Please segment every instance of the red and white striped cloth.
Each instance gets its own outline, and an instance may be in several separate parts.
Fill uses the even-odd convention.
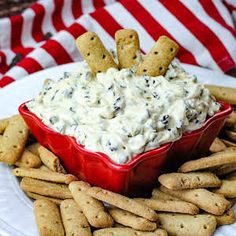
[[[117,30],[121,28],[132,28],[138,31],[142,50],[146,53],[148,52],[160,35],[166,35],[177,41],[181,47],[178,57],[183,62],[197,65],[225,72],[235,67],[236,61],[236,29],[234,23],[234,16],[236,21],[236,0],[143,0],[41,0],[34,4],[20,15],[0,19],[0,88],[5,86],[14,81],[19,80],[31,73],[50,67],[79,60],[80,56],[75,45],[75,40],[78,36],[87,31],[95,31],[103,41],[107,48],[114,48],[114,35]]]

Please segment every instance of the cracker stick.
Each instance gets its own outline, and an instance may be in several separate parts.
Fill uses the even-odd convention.
[[[27,168],[21,167],[22,168],[17,168],[13,169],[12,173],[17,176],[20,177],[28,177],[37,179],[44,180],[52,182],[69,184],[70,183],[73,181],[79,180],[74,176],[70,174],[65,174],[54,172],[51,171],[51,172],[38,169],[31,168]]]
[[[222,100],[231,104],[236,105],[236,89],[227,87],[211,85],[205,85],[205,86],[211,93],[211,94],[219,100]]]
[[[36,220],[38,231],[40,236],[63,236],[65,235],[64,230],[61,219],[59,210],[56,204],[48,200],[36,200],[34,203],[34,212]]]
[[[40,158],[25,148],[23,153],[21,157],[15,164],[16,166],[30,168],[36,168],[40,166],[41,166],[42,163],[41,162]]]
[[[219,176],[222,176],[230,173],[236,170],[236,163],[234,164],[229,164],[223,165],[219,167],[215,170],[214,171],[215,174]]]
[[[169,65],[176,55],[179,49],[179,46],[172,40],[166,36],[161,36],[159,38],[154,46],[144,60],[138,67],[137,70],[137,74],[140,75],[146,74],[150,76],[157,76],[165,74],[166,71]]]
[[[161,186],[161,191],[165,192],[169,194],[179,198],[185,201],[187,201],[193,204],[206,211],[215,215],[222,215],[228,207],[230,204],[222,195],[216,194],[209,191],[205,189],[182,190],[170,190],[166,188],[163,186]]]
[[[136,230],[145,231],[152,231],[156,229],[157,227],[156,223],[150,221],[146,219],[133,214],[124,210],[117,208],[110,208],[109,211],[110,215],[113,217],[114,221],[125,226],[130,227]]]
[[[161,213],[157,215],[160,220],[160,223],[163,229],[167,231],[168,235],[182,236],[186,235],[187,236],[212,236],[216,228],[217,223],[215,217],[211,215],[197,215],[193,216],[184,214],[177,214]]]
[[[146,205],[152,209],[156,211],[166,212],[183,213],[194,215],[199,213],[199,208],[196,206],[188,202],[181,201],[177,201],[158,199],[152,199],[136,198],[135,200]]]
[[[73,199],[69,199],[62,201],[62,202],[60,206],[61,215],[66,234],[68,236],[92,236],[92,235],[89,224],[85,216],[77,204]]]
[[[5,131],[1,140],[0,155],[0,162],[4,162],[8,164],[15,164],[18,159],[20,159],[21,156],[24,150],[25,145],[29,134],[28,128],[23,119],[21,116],[16,116],[18,117],[11,118],[8,125],[5,130]]]
[[[229,174],[225,177],[227,180],[234,179],[236,179],[236,171],[233,172]]]
[[[94,75],[100,72],[105,72],[110,68],[118,68],[117,64],[114,61],[111,55],[104,46],[102,42],[95,32],[87,32],[79,36],[76,40],[76,45],[83,57],[86,61],[91,69],[91,70]]]
[[[159,189],[158,188],[154,188],[152,192],[152,199],[160,199],[164,200],[177,201],[183,201],[178,198],[172,196],[168,194],[163,192]],[[184,200],[183,202],[185,202]]]
[[[236,152],[234,151],[223,151],[214,154],[210,156],[201,158],[196,160],[189,161],[185,163],[179,168],[179,172],[188,172],[200,170],[208,168],[215,167],[226,164],[235,163],[236,163]]]
[[[47,167],[48,166],[43,165],[39,167],[40,170],[49,171],[50,172],[54,172]]]
[[[166,187],[173,190],[191,189],[196,188],[200,188],[217,187],[221,186],[221,182],[218,178],[217,176],[212,173],[208,172],[196,172],[192,173],[172,173],[160,175],[158,179],[161,184]]]
[[[84,193],[85,188],[90,188],[90,185],[84,182],[80,181],[75,181],[70,184],[69,187],[74,199],[81,209],[91,225],[96,228],[104,228],[111,227],[113,224],[113,220],[109,213],[105,211],[104,205],[101,202],[94,198]]]
[[[216,138],[215,139],[211,145],[209,149],[211,153],[212,152],[213,153],[222,151],[226,149],[226,146],[218,137]]]
[[[137,64],[140,57],[141,56],[140,51],[139,39],[138,35],[136,31],[131,29],[122,29],[115,32],[116,49],[119,63],[119,68],[130,68]]]
[[[134,200],[119,194],[97,187],[90,187],[92,188],[85,189],[85,193],[101,201],[103,201],[110,204],[122,209],[130,212],[137,215],[145,218],[151,221],[156,221],[157,219],[157,214],[150,208]]]
[[[158,229],[153,232],[143,232],[128,228],[120,227],[121,228],[116,227],[118,228],[110,228],[102,229],[94,231],[93,236],[167,236],[167,235],[166,231],[162,229]]]
[[[38,149],[40,146],[40,144],[38,143],[34,143],[30,145],[25,148],[32,153],[37,156],[39,156],[39,152]]]
[[[44,200],[48,200],[53,202],[58,205],[60,205],[63,200],[61,199],[54,198],[50,197],[46,197],[42,195],[30,192],[26,192],[27,196],[28,196],[33,199],[38,200],[42,199]]]
[[[236,143],[225,139],[221,139],[222,142],[228,147],[236,147]]]
[[[235,198],[236,196],[236,179],[231,179],[227,180],[222,180],[222,184],[220,188],[213,191],[216,193],[221,194],[228,198]]]
[[[63,199],[72,198],[72,196],[69,190],[67,185],[62,184],[58,184],[44,181],[30,178],[28,177],[24,177],[21,181],[20,186],[23,190],[27,192],[31,192],[46,196]]]
[[[44,164],[45,165],[51,170],[55,172],[64,173],[64,169],[61,165],[58,157],[56,156],[50,151],[42,146],[38,147],[38,149],[39,155],[41,159],[41,160]]]
[[[232,208],[228,209],[223,215],[219,216],[215,216],[217,223],[218,226],[232,224],[234,223],[236,219],[234,211]]]
[[[236,123],[236,111],[233,111],[230,115],[226,120],[225,126],[227,127],[231,127],[235,125]]]
[[[236,141],[236,132],[228,130],[224,130],[224,132],[229,139],[233,141]]]
[[[5,130],[9,123],[10,118],[4,118],[6,119],[1,119],[0,122],[0,134],[3,134]]]

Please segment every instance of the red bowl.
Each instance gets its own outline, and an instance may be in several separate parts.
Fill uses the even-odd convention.
[[[208,150],[211,144],[224,124],[226,118],[232,111],[232,107],[228,104],[220,102],[221,106],[220,111],[206,121],[202,128],[183,134],[182,138],[174,142],[165,144],[159,148],[139,154],[126,164],[115,164],[106,154],[98,152],[92,152],[87,150],[76,142],[75,138],[57,133],[48,127],[34,114],[28,110],[25,102],[19,107],[19,111],[29,128],[40,144],[48,148],[60,158],[67,171],[92,184],[112,191],[128,195],[134,195],[146,191],[154,186],[159,175],[166,171],[175,170],[179,165],[188,160],[204,155]]]

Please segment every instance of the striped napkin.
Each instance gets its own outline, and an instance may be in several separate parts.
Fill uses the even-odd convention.
[[[80,35],[87,31],[95,31],[103,41],[107,48],[114,48],[114,35],[117,30],[121,28],[132,28],[139,32],[141,47],[144,53],[148,52],[160,35],[166,35],[175,40],[181,47],[178,56],[182,62],[197,65],[215,70],[219,70],[225,72],[235,67],[236,59],[236,29],[234,24],[236,21],[236,0],[138,0],[42,0],[37,2],[27,9],[22,14],[6,18],[0,18],[0,88],[5,86],[17,80],[22,79],[29,74],[43,69],[62,64],[80,60],[81,57],[75,45],[75,39]]]

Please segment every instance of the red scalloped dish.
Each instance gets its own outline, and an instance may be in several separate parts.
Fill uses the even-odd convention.
[[[165,144],[159,148],[139,154],[126,164],[116,164],[105,154],[97,152],[88,151],[81,145],[76,142],[75,138],[58,133],[49,128],[34,114],[28,110],[25,102],[19,107],[19,111],[33,134],[40,144],[48,148],[60,158],[67,171],[92,184],[112,191],[128,195],[135,195],[153,187],[157,181],[158,176],[162,173],[168,170],[176,170],[177,167],[188,160],[204,155],[208,150],[211,144],[224,124],[226,117],[232,112],[232,108],[228,103],[220,102],[221,106],[220,111],[206,121],[202,128],[196,130],[185,134],[178,140],[174,142]]]

